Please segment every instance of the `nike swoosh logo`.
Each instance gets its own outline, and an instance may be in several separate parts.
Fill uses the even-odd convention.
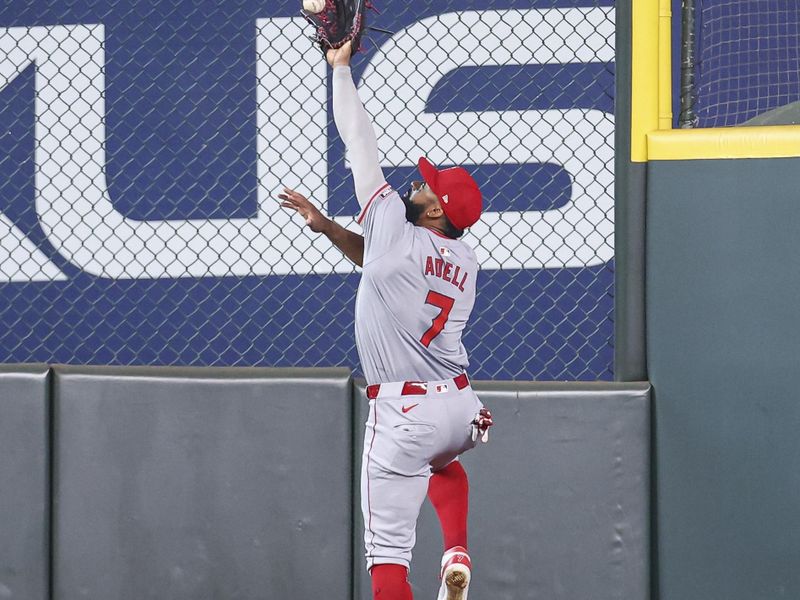
[[[407,407],[403,405],[401,409],[403,413],[407,413],[408,412],[412,409],[419,405],[419,403],[417,403]]]

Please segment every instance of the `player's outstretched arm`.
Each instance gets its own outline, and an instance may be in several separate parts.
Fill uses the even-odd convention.
[[[364,243],[364,237],[345,228],[324,215],[303,195],[289,188],[284,188],[284,192],[278,195],[282,207],[292,209],[305,219],[307,225],[312,231],[326,235],[336,247],[340,249],[348,258],[358,266],[363,267]]]
[[[349,42],[340,48],[328,51],[327,58],[333,69],[333,104],[334,120],[340,135],[345,144],[353,175],[357,200],[363,209],[372,196],[385,182],[378,158],[378,148],[376,136],[370,119],[358,95],[349,65],[351,48]]]

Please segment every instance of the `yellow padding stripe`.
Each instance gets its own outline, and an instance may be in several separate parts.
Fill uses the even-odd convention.
[[[643,162],[647,160],[647,133],[658,129],[659,125],[659,19],[659,2],[655,0],[632,0],[632,11],[631,126],[631,160],[635,162]]]
[[[647,135],[647,159],[652,160],[686,160],[709,159],[765,158],[800,157],[800,126],[773,126],[653,131]]]
[[[659,0],[659,47],[657,60],[658,64],[658,87],[659,93],[658,110],[659,130],[672,129],[672,70],[671,5],[671,0]]]

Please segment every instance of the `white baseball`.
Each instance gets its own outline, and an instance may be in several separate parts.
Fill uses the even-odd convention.
[[[325,7],[325,0],[303,0],[303,9],[308,12],[315,14],[321,12]]]

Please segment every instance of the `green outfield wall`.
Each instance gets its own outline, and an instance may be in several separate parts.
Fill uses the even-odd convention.
[[[800,394],[797,383],[800,366],[800,263],[797,258],[800,232],[800,159],[794,158],[739,159],[649,160],[647,175],[647,350],[649,377],[654,387],[657,544],[655,559],[659,600],[742,600],[800,598]]]
[[[655,600],[740,600],[800,598],[800,395],[796,381],[800,366],[800,268],[796,257],[800,231],[800,127],[793,125],[673,129],[672,90],[675,23],[680,22],[670,0],[627,0],[617,3],[616,196],[617,247],[616,376],[649,379],[653,388],[651,597]]]

